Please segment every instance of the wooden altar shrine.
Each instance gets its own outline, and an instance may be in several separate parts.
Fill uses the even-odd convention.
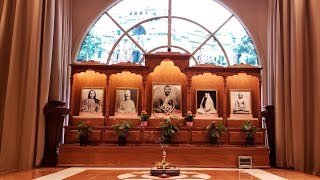
[[[265,168],[269,167],[269,148],[265,146],[265,132],[262,128],[261,107],[261,68],[243,64],[226,67],[217,66],[208,64],[189,67],[189,54],[167,52],[167,53],[145,54],[145,66],[128,62],[110,65],[93,62],[80,62],[72,64],[71,82],[70,115],[69,125],[65,127],[65,144],[60,146],[58,166],[134,166],[151,167],[155,161],[160,160],[162,151],[158,142],[161,132],[159,131],[160,119],[153,117],[149,118],[147,127],[140,126],[139,116],[116,116],[116,89],[120,87],[129,87],[138,89],[137,114],[146,111],[151,115],[152,107],[152,83],[173,84],[181,84],[181,121],[182,125],[179,132],[172,145],[167,146],[168,157],[171,162],[180,166],[188,167],[237,167],[237,156],[250,154],[253,158],[253,167]],[[187,127],[182,117],[189,111],[195,113],[197,110],[196,93],[198,89],[213,89],[217,91],[216,117],[195,116],[193,127]],[[80,115],[81,91],[82,87],[98,87],[103,89],[103,110],[101,116],[86,116]],[[231,115],[230,98],[230,90],[249,90],[251,94],[251,117],[236,117]],[[215,146],[209,144],[209,139],[206,135],[205,127],[213,121],[222,122],[228,128],[228,132],[223,135]],[[79,122],[89,120],[94,125],[89,146],[79,147],[79,141],[76,136],[76,126]],[[132,121],[134,128],[130,129],[127,139],[127,145],[123,147],[117,146],[118,137],[110,126],[122,120]],[[252,121],[260,129],[255,138],[255,146],[244,146],[245,136],[240,130],[241,123],[248,120]]]

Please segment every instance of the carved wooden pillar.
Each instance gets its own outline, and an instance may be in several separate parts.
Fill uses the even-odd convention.
[[[264,106],[264,111],[262,111],[261,115],[265,118],[266,126],[267,126],[268,142],[270,149],[270,154],[269,159],[271,168],[276,166],[276,161],[275,144],[275,117],[274,106],[268,105],[269,106]]]
[[[187,112],[190,111],[191,111],[191,102],[192,104],[191,97],[191,82],[192,76],[187,76]]]
[[[45,106],[44,111],[46,121],[45,134],[45,147],[44,156],[42,162],[42,166],[49,167],[53,167],[57,165],[58,159],[57,149],[60,141],[61,139],[61,133],[65,116],[69,114],[69,110],[65,106],[66,102],[56,101],[49,101],[47,105]]]
[[[70,87],[71,91],[69,95],[70,103],[69,102],[69,107],[71,112],[70,113],[69,119],[69,123],[72,122],[72,119],[75,114],[74,113],[74,109],[72,108],[73,106],[74,100],[72,96],[74,94],[73,89],[74,89],[73,85],[74,77],[74,73],[72,73],[70,79],[70,85],[71,85]]]
[[[227,82],[227,76],[223,76],[224,80],[224,89],[223,104],[223,121],[226,126],[227,124],[227,116],[228,118],[227,111],[227,107],[228,103],[227,102],[227,98],[229,94],[228,95]]]
[[[258,96],[259,100],[257,101],[258,103],[258,108],[259,112],[261,111],[261,86],[262,80],[261,82],[260,77],[258,77],[259,82],[258,85]],[[262,120],[261,113],[259,113],[258,114],[259,124],[259,128],[263,127],[262,126]]]
[[[106,84],[105,95],[106,93],[105,102],[105,122],[104,122],[106,127],[107,125],[108,127],[108,121],[110,113],[109,112],[109,105],[110,101],[108,95],[109,97],[109,77],[110,76],[106,75]]]
[[[142,94],[142,111],[147,111],[146,108],[146,100],[147,102],[146,97],[146,89],[147,79],[145,75],[144,74],[142,81],[142,87],[143,85]]]

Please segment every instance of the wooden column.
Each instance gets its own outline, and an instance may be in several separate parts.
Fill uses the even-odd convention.
[[[227,76],[223,76],[224,80],[224,90],[223,105],[223,122],[226,127],[227,125],[227,116],[228,118],[227,111],[227,104],[228,106],[227,99],[228,95],[227,82]]]
[[[143,88],[142,91],[142,111],[147,111],[146,108],[146,88],[147,80],[146,76],[143,76],[142,83]]]
[[[42,162],[42,166],[47,167],[53,167],[57,165],[58,161],[58,157],[57,150],[59,143],[61,139],[61,134],[64,120],[65,116],[69,114],[69,110],[65,106],[66,103],[61,101],[49,101],[47,105],[45,106],[44,111],[46,123],[45,132],[45,147],[44,156]]]
[[[187,102],[187,112],[190,111],[191,111],[191,101],[192,103],[191,98],[191,82],[192,76],[187,76],[187,98],[186,96]],[[195,113],[194,111],[193,113]]]
[[[105,115],[104,113],[105,123],[104,121],[105,126],[108,126],[108,121],[110,113],[109,110],[110,112],[109,106],[110,100],[108,96],[109,96],[109,75],[106,75],[106,82],[105,95],[106,93],[105,100]]]

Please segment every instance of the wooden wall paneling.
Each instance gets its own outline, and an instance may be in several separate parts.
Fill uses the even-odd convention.
[[[257,86],[259,84],[259,80],[258,77],[250,75],[248,75],[245,73],[239,73],[239,74],[227,77],[227,81],[228,97],[227,95],[228,109],[227,114],[229,117],[230,113],[230,106],[229,91],[232,89],[242,89],[251,90],[252,102],[252,109],[253,117],[257,118],[259,113],[260,109],[258,109],[258,101],[260,101],[260,95],[257,94],[261,92]]]
[[[105,82],[106,76],[107,75],[98,73],[92,70],[87,70],[86,72],[82,72],[80,73],[74,74],[73,79],[72,91],[70,92],[72,93],[71,98],[71,115],[73,116],[77,116],[79,115],[81,96],[81,88],[86,87],[101,87],[105,88],[106,86],[106,80]],[[75,125],[72,121],[72,117],[70,123],[72,124],[69,125]],[[105,102],[104,100],[103,105],[105,108],[106,100]],[[106,93],[104,93],[105,98],[106,97]],[[105,113],[104,111],[103,114]]]
[[[195,76],[192,77],[191,88],[191,101],[192,106],[191,108],[193,113],[196,113],[197,109],[196,95],[196,91],[197,89],[200,90],[209,89],[207,90],[213,89],[217,91],[217,96],[218,101],[217,105],[219,106],[215,107],[216,108],[218,113],[218,117],[222,117],[223,115],[223,110],[224,90],[224,81],[222,76],[219,76],[215,74],[208,73],[205,73]]]
[[[81,147],[72,145],[62,145],[59,156],[59,166],[93,166],[116,167],[152,167],[155,162],[161,161],[162,157],[162,150],[160,145],[155,146],[145,145],[136,145],[118,146],[114,145]],[[237,157],[246,155],[248,156],[252,156],[253,160],[253,168],[269,168],[269,161],[268,157],[269,153],[269,149],[264,146],[241,146],[213,146],[209,145],[205,146],[197,146],[183,145],[177,146],[173,145],[165,148],[167,153],[167,160],[173,164],[182,167],[200,167],[198,168],[210,167],[238,168],[238,162]]]
[[[140,126],[140,121],[139,117],[126,117],[128,118],[121,117],[117,118],[119,117],[112,117],[108,119],[108,126],[111,126],[118,123],[119,122],[125,121],[129,121],[131,122],[133,127],[137,127]]]
[[[230,119],[232,120],[229,119],[227,123],[228,127],[233,128],[241,128],[242,125],[245,121],[249,120],[253,122],[254,126],[259,127],[260,121],[256,118],[254,119],[247,119],[243,120],[245,119],[238,120],[234,120]]]
[[[127,137],[127,143],[135,144],[139,144],[141,143],[140,134],[140,129],[138,128],[132,128],[134,129],[130,129],[128,134]]]
[[[213,122],[213,121],[218,122],[223,122],[222,118],[221,120],[215,119],[201,119],[195,118],[193,122],[194,122],[193,125],[193,127],[205,128],[205,127]]]
[[[105,129],[103,136],[102,134],[103,138],[103,142],[109,144],[116,144],[118,141],[118,136],[110,127],[109,129]]]
[[[80,122],[85,122],[89,120],[93,126],[104,126],[104,121],[105,121],[104,117],[89,117],[77,116],[73,116],[72,122],[74,125],[75,126]]]
[[[158,84],[181,84],[182,88],[182,100],[181,98],[182,103],[181,112],[182,110],[182,115],[184,115],[187,108],[186,105],[186,101],[187,95],[184,93],[188,91],[187,90],[186,83],[187,85],[187,79],[186,75],[182,73],[179,67],[175,66],[173,62],[173,61],[166,59],[168,60],[163,60],[159,66],[155,67],[154,71],[148,75],[147,80],[147,87],[146,94],[148,94],[147,100],[146,104],[148,104],[146,108],[148,112],[152,112],[152,87],[153,83]]]
[[[241,132],[237,131],[239,130],[232,131],[233,130],[229,131],[229,138],[230,144],[236,144],[245,145],[245,134]],[[254,140],[254,145],[264,145],[265,143],[265,134],[264,136],[265,132],[262,130],[260,130],[260,131],[256,133]]]
[[[138,113],[141,112],[142,103],[142,94],[143,90],[142,81],[142,77],[141,75],[132,73],[128,71],[123,71],[123,72],[115,74],[113,74],[110,76],[109,95],[110,99],[109,99],[111,103],[110,104],[110,115],[113,116],[114,116],[115,112],[116,90],[117,87],[128,87],[137,88],[139,89],[138,104],[137,111]]]
[[[260,102],[261,93],[259,87],[260,87],[259,83],[260,83],[259,77],[246,74],[247,73],[239,73],[236,75],[229,76],[226,78],[227,82],[227,93],[228,91],[227,97],[226,95],[228,105],[227,106],[227,117],[230,117],[230,111],[231,113],[230,104],[230,93],[229,95],[230,90],[234,89],[238,89],[251,90],[251,95],[252,105],[251,103],[252,108],[252,112],[253,118],[240,118],[236,120],[232,120],[231,118],[228,118],[227,126],[229,127],[236,128],[240,128],[241,125],[244,121],[249,120],[253,121],[257,127],[261,127],[261,115],[259,106]]]
[[[145,129],[144,134],[144,143],[149,144],[159,144],[159,143],[161,139],[161,133],[158,128],[151,129],[149,128],[147,129]]]

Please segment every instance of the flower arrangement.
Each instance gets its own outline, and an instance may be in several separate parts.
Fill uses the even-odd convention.
[[[192,122],[194,117],[195,117],[194,113],[193,115],[191,111],[188,111],[185,117],[186,122]]]
[[[80,141],[80,145],[83,146],[87,145],[88,141],[88,138],[92,131],[92,125],[90,121],[82,122],[84,121],[80,122],[79,122],[77,126],[77,137],[78,137]]]
[[[148,121],[148,120],[150,117],[147,113],[146,111],[141,111],[140,120],[141,122]]]
[[[210,141],[211,144],[215,144],[217,143],[217,139],[221,136],[221,134],[226,132],[227,130],[227,129],[222,122],[215,123],[217,122],[213,121],[212,123],[206,126],[206,129],[208,133]]]

